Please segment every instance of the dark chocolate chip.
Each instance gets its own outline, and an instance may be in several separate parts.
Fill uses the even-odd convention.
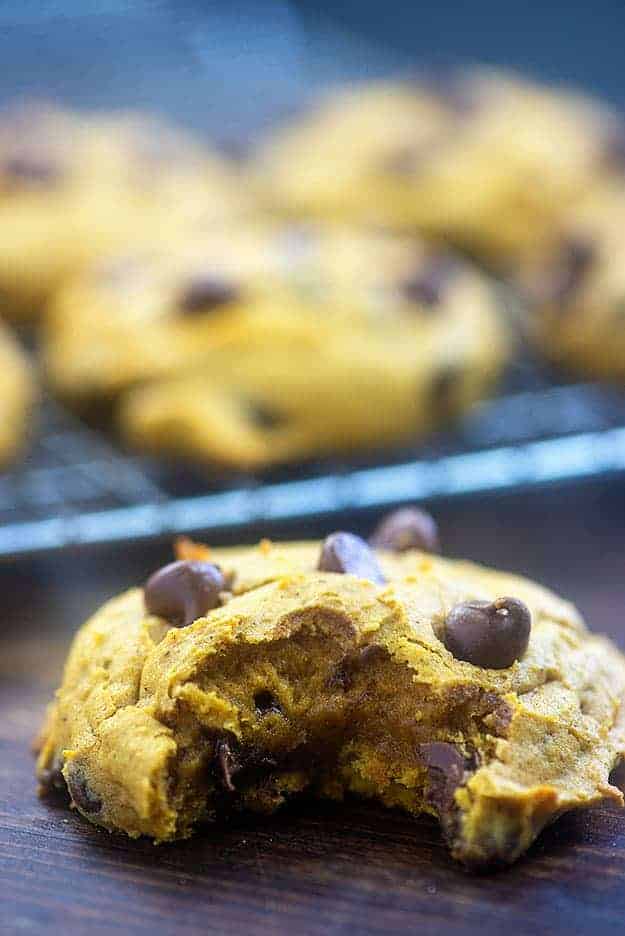
[[[458,408],[458,392],[464,378],[464,374],[461,368],[455,364],[448,364],[438,371],[432,381],[430,393],[430,404],[437,420],[447,420],[452,418],[456,415]]]
[[[455,744],[447,742],[432,742],[418,745],[418,755],[428,770],[428,785],[427,796],[429,801],[441,815],[447,813],[454,807],[454,792],[463,781],[466,767],[464,756]]]
[[[247,400],[245,403],[247,413],[251,421],[259,428],[270,430],[284,425],[286,418],[283,413],[279,412],[266,404],[257,400]]]
[[[42,791],[47,793],[53,790],[61,791],[65,791],[67,787],[65,779],[62,773],[63,762],[56,756],[49,767],[44,769],[40,772],[39,779]]]
[[[563,305],[575,295],[582,285],[593,264],[596,254],[596,249],[593,244],[588,241],[576,238],[572,238],[565,241],[562,245],[552,271],[542,281],[538,282],[532,291],[534,300],[559,305]]]
[[[437,525],[432,516],[428,513],[414,506],[399,509],[385,516],[375,529],[369,541],[373,547],[400,553],[412,549],[417,549],[428,552],[439,552],[440,548]]]
[[[457,659],[466,661],[483,668],[502,669],[510,666],[522,657],[528,646],[531,627],[531,616],[528,608],[522,601],[509,597],[501,597],[492,602],[474,600],[459,603],[452,609],[445,622],[443,638],[446,647]]]
[[[327,680],[326,685],[331,690],[349,691],[352,687],[357,671],[364,669],[388,657],[388,651],[383,647],[377,644],[371,644],[351,653],[347,654],[333,670]]]
[[[612,770],[609,777],[609,782],[625,793],[625,759],[622,759]]]
[[[458,264],[454,259],[444,254],[439,254],[429,258],[424,267],[416,272],[401,283],[400,287],[403,297],[410,302],[431,308],[440,304],[450,283],[458,270]]]
[[[254,696],[254,704],[256,709],[261,716],[269,714],[277,714],[282,715],[283,711],[279,703],[273,694],[267,690],[259,690]]]
[[[418,170],[419,164],[423,158],[423,147],[415,144],[408,144],[398,148],[385,157],[383,165],[383,169],[394,176],[411,176]]]
[[[236,301],[239,296],[239,291],[234,284],[226,280],[209,274],[192,279],[185,288],[180,297],[179,306],[184,314],[192,315],[213,310],[222,306]]]
[[[0,175],[10,181],[41,186],[47,186],[57,181],[61,175],[59,167],[43,156],[25,153],[8,158],[0,164]]]
[[[345,532],[336,532],[329,535],[323,543],[318,565],[318,569],[322,571],[349,574],[368,579],[377,584],[384,584],[386,580],[373,551],[363,539],[353,534]]]
[[[152,575],[145,586],[145,602],[148,612],[166,619],[174,626],[181,627],[190,624],[220,604],[220,594],[225,588],[224,576],[218,566],[208,562],[193,560],[181,560],[165,566]]]
[[[241,770],[241,765],[238,759],[232,751],[230,744],[227,740],[221,739],[216,742],[215,749],[215,756],[219,769],[221,781],[224,788],[231,793],[236,792],[236,789],[232,781],[232,777]]]
[[[67,786],[73,802],[83,812],[89,814],[95,814],[100,812],[102,808],[102,800],[89,788],[83,772],[80,768],[76,767],[70,770],[67,780]]]

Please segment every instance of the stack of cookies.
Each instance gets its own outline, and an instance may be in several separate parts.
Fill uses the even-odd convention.
[[[622,217],[625,213],[624,134],[618,117],[583,96],[539,86],[500,72],[475,69],[436,79],[379,82],[338,90],[252,148],[247,161],[234,163],[179,130],[134,114],[79,115],[36,105],[7,113],[0,119],[0,315],[9,322],[36,324],[43,378],[58,397],[83,412],[106,411],[130,446],[245,469],[410,442],[455,419],[490,393],[512,353],[510,330],[492,275],[509,277],[526,301],[523,329],[528,340],[551,360],[599,378],[625,378],[625,282],[620,266]],[[0,437],[0,457],[17,451],[34,395],[27,365],[21,364],[7,394],[6,444]]]

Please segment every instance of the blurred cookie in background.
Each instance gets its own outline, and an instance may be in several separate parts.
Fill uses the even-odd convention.
[[[83,406],[141,385],[122,398],[120,422],[126,438],[139,446],[248,467],[336,451],[379,446],[415,438],[455,418],[490,391],[509,356],[509,343],[498,295],[489,279],[463,260],[414,240],[341,226],[262,223],[206,234],[191,243],[135,257],[121,257],[66,286],[51,311],[44,348],[44,364],[51,383],[62,398]]]
[[[31,428],[31,417],[37,393],[34,371],[25,353],[7,327],[0,323],[0,468],[4,467],[24,450]]]
[[[274,130],[256,152],[255,178],[269,205],[288,214],[355,220],[401,228],[412,228],[416,222],[415,193],[418,188],[418,165],[421,160],[428,160],[433,149],[435,153],[454,128],[454,113],[445,100],[417,81],[395,81],[389,80],[338,87],[316,102],[292,123]]]
[[[249,210],[234,169],[185,134],[155,119],[133,114],[81,114],[33,104],[5,112],[0,121],[0,316],[23,321],[41,316],[48,300],[63,281],[103,253],[146,237],[171,236],[172,230],[197,218],[220,220]]]
[[[278,131],[258,153],[258,177],[272,203],[285,211],[304,211],[326,216],[365,219],[400,229],[416,229],[455,245],[497,266],[507,266],[540,244],[549,245],[563,212],[608,174],[622,170],[620,121],[593,100],[571,92],[539,85],[499,70],[467,69],[421,83],[402,82],[366,85],[350,91],[338,91],[290,126]]]
[[[562,227],[560,237],[552,249],[527,259],[519,274],[519,281],[526,299],[527,309],[525,325],[529,339],[538,352],[556,364],[582,376],[625,382],[625,213],[625,183],[599,188],[572,212]]]

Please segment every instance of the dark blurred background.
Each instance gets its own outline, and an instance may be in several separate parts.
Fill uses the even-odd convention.
[[[622,63],[622,39],[625,34],[625,4],[616,0],[599,0],[595,3],[529,0],[517,4],[483,0],[471,3],[450,2],[424,3],[337,0],[321,3],[310,0],[234,0],[225,4],[214,0],[4,0],[0,5],[0,95],[7,100],[18,94],[44,94],[75,105],[141,107],[163,111],[187,123],[230,136],[248,132],[290,109],[312,91],[337,79],[461,63],[494,64],[516,68],[548,81],[573,83],[622,107],[625,103]]]
[[[319,89],[338,80],[464,63],[490,63],[518,69],[545,80],[573,83],[620,106],[625,105],[622,42],[625,31],[625,4],[616,0],[597,0],[592,4],[559,0],[510,4],[487,0],[466,4],[443,0],[429,4],[294,0],[233,0],[223,3],[201,0],[4,0],[0,5],[0,98],[4,103],[18,96],[45,96],[82,107],[132,107],[160,111],[224,140],[241,139],[290,112]],[[625,528],[625,488],[619,480],[589,485],[576,484],[529,493],[501,494],[434,504],[441,514],[450,551],[523,571],[571,592],[592,615],[594,605],[600,626],[618,635],[621,624],[612,618],[625,593],[624,576],[618,572]],[[40,586],[37,616],[45,615],[46,595],[55,595],[50,614],[72,629],[97,600],[134,582],[146,570],[136,548],[105,546],[88,567],[92,582],[74,580],[75,557],[20,562],[20,582],[35,579]],[[290,526],[284,533],[293,536],[321,533],[329,521],[322,518]],[[346,514],[331,524],[364,529],[370,520]],[[150,546],[148,565],[168,556],[168,544]],[[252,528],[229,537],[251,540],[262,530]],[[33,615],[21,603],[18,621]],[[18,564],[8,560],[3,575]],[[107,573],[98,585],[97,568]]]

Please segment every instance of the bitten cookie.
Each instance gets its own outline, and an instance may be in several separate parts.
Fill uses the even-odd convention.
[[[120,399],[120,425],[129,442],[144,448],[248,467],[414,439],[458,416],[488,392],[508,358],[509,343],[496,292],[488,279],[467,263],[416,241],[398,239],[386,234],[332,226],[263,225],[232,228],[152,256],[122,258],[68,286],[59,297],[50,318],[45,351],[46,371],[60,395],[79,403],[115,394],[139,384]]]
[[[170,237],[193,218],[222,219],[246,211],[246,200],[232,170],[185,134],[149,118],[131,114],[77,114],[36,104],[0,115],[0,316],[20,319],[38,317],[59,285],[102,253],[147,238]]]
[[[302,789],[338,799],[349,791],[416,814],[425,812],[437,816],[454,858],[477,869],[514,861],[547,824],[567,810],[623,797],[607,778],[625,750],[623,707],[625,660],[609,640],[589,633],[572,605],[527,580],[467,563],[446,560],[406,546],[432,547],[432,527],[406,512],[387,522],[374,538],[384,546],[375,550],[355,535],[338,532],[323,541],[215,550],[187,542],[180,544],[178,561],[154,574],[146,585],[113,599],[82,627],[74,640],[61,686],[42,732],[38,774],[42,787],[68,788],[74,806],[89,820],[108,829],[165,841],[190,835],[199,823],[224,816],[233,808],[269,812]]]
[[[435,81],[365,84],[353,90],[337,91],[288,127],[279,130],[259,149],[257,174],[270,202],[284,211],[374,221],[395,228],[415,228],[464,248],[492,263],[505,266],[542,243],[549,243],[563,211],[622,163],[620,121],[594,101],[568,91],[539,85],[502,71],[471,69],[451,73]]]
[[[30,427],[30,418],[36,395],[36,385],[33,370],[25,354],[7,328],[0,323],[0,467],[15,458],[22,449],[26,441]]]
[[[538,351],[556,364],[582,376],[625,382],[625,242],[622,237],[625,226],[625,184],[608,186],[598,190],[569,216],[552,248],[528,259],[521,269],[519,280],[527,301],[526,329],[529,339]]]

